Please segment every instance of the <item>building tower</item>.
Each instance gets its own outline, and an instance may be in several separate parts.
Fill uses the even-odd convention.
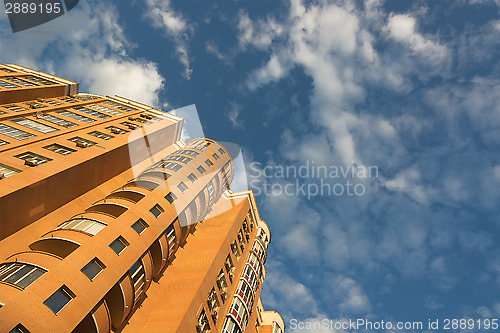
[[[16,65],[0,65],[0,332],[175,332],[284,333],[284,321],[276,311],[264,311],[260,297],[270,236],[268,225],[261,220],[252,191],[234,193],[228,189],[235,174],[231,154],[222,144],[210,139],[200,138],[184,142],[181,138],[183,119],[122,97],[106,97],[78,92],[78,83]]]

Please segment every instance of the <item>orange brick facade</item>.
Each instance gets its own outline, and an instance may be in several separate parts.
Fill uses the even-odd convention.
[[[268,226],[260,217],[252,191],[233,193],[228,189],[235,172],[230,151],[214,140],[201,138],[184,142],[181,138],[183,119],[122,97],[107,97],[79,93],[77,83],[16,65],[0,65],[0,332],[241,332],[284,332],[284,321],[276,311],[264,311],[260,298],[268,246],[271,236]]]

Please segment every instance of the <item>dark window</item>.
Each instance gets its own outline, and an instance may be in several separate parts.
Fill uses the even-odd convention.
[[[168,202],[172,204],[177,198],[171,191],[170,193],[168,193],[165,197],[165,198]]]
[[[211,167],[209,166],[213,166],[213,162],[208,159],[204,162],[208,165],[207,166]]]
[[[77,151],[75,150],[55,143],[48,146],[43,147],[43,148],[60,154],[65,155],[71,154],[72,153]]]
[[[188,188],[188,186],[183,182],[182,182],[178,185],[177,186],[181,191],[182,192],[184,193]]]
[[[64,285],[43,303],[56,314],[60,312],[72,299],[76,297],[74,293],[67,287]]]
[[[198,178],[192,173],[189,175],[188,174],[188,179],[193,183],[195,183]]]
[[[201,173],[199,174],[203,174],[207,171],[201,166],[200,166],[196,169]]]
[[[157,219],[164,211],[164,209],[160,206],[157,203],[155,206],[150,209],[150,211]]]
[[[0,281],[11,284],[15,285],[24,289],[35,281],[47,271],[29,264],[14,262],[16,263],[7,263],[0,265]]]
[[[99,259],[95,258],[91,261],[84,267],[80,270],[92,281],[105,267],[105,266]]]
[[[114,136],[104,133],[98,131],[94,131],[89,133],[88,134],[104,140],[108,140],[112,138],[114,138]]]
[[[148,229],[148,224],[142,219],[140,219],[134,223],[131,227],[140,235],[147,227]]]
[[[98,144],[97,143],[90,140],[85,139],[81,137],[77,136],[69,139],[68,140],[76,143],[78,147],[84,148],[84,146],[90,146]]]
[[[112,250],[118,255],[130,244],[121,236],[120,236],[109,245]]]
[[[212,155],[215,160],[218,160],[219,158],[220,157],[216,154],[218,153],[213,153]]]
[[[25,161],[25,165],[26,164],[30,166],[34,166],[42,164],[47,162],[52,161],[52,159],[36,154],[32,152],[28,152],[17,155],[14,156]]]

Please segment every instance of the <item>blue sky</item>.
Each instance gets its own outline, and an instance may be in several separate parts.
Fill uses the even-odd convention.
[[[83,1],[66,15],[37,28],[12,35],[5,14],[0,14],[0,61],[16,63],[46,71],[80,82],[80,91],[126,96],[168,111],[195,103],[206,135],[217,140],[235,142],[242,147],[251,183],[261,190],[263,182],[296,190],[296,186],[319,183],[317,178],[262,176],[261,171],[312,164],[328,166],[377,166],[379,177],[327,179],[332,182],[352,181],[364,187],[364,195],[290,195],[278,192],[257,195],[261,214],[271,227],[273,237],[269,252],[268,271],[262,295],[264,306],[281,312],[286,321],[352,318],[424,321],[439,318],[500,318],[500,251],[499,245],[500,123],[500,2],[478,0],[440,1],[312,1],[290,0],[260,1]]]

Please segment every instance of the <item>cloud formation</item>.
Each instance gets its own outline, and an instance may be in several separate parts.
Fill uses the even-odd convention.
[[[377,165],[381,176],[373,181],[366,181],[367,193],[362,198],[336,197],[315,197],[312,201],[280,194],[261,196],[263,214],[281,237],[272,241],[285,257],[301,266],[317,268],[317,274],[310,276],[303,270],[294,271],[293,277],[308,286],[318,286],[327,274],[343,272],[336,285],[345,286],[343,294],[347,299],[331,306],[337,311],[369,313],[372,309],[369,300],[373,293],[364,285],[376,283],[358,276],[375,273],[377,287],[391,289],[394,277],[426,281],[440,292],[450,292],[467,281],[458,271],[469,259],[488,256],[495,248],[493,240],[498,229],[499,199],[499,158],[500,116],[499,69],[491,55],[498,55],[498,21],[485,22],[463,29],[444,27],[455,32],[445,36],[431,24],[424,8],[412,8],[403,13],[388,12],[381,1],[325,1],[310,4],[300,0],[289,0],[288,14],[254,19],[248,12],[240,11],[238,26],[238,42],[241,52],[259,51],[262,55],[262,64],[249,72],[246,81],[247,89],[254,95],[265,89],[272,89],[299,71],[312,81],[308,94],[310,109],[308,116],[299,123],[289,122],[281,134],[280,154],[273,154],[267,165],[302,165],[308,161],[324,165]],[[486,260],[476,263],[483,274],[482,281],[498,280],[497,267]],[[443,306],[438,299],[421,299],[429,309]],[[273,183],[287,182],[282,179],[272,179]],[[393,276],[385,282],[384,276]],[[306,127],[308,131],[296,130]]]
[[[155,28],[160,29],[163,33],[174,41],[175,45],[175,52],[179,60],[185,69],[184,75],[186,79],[191,79],[192,70],[190,66],[187,41],[188,40],[188,36],[193,30],[193,28],[181,14],[173,10],[170,0],[145,0],[146,7],[144,16],[148,19]]]

